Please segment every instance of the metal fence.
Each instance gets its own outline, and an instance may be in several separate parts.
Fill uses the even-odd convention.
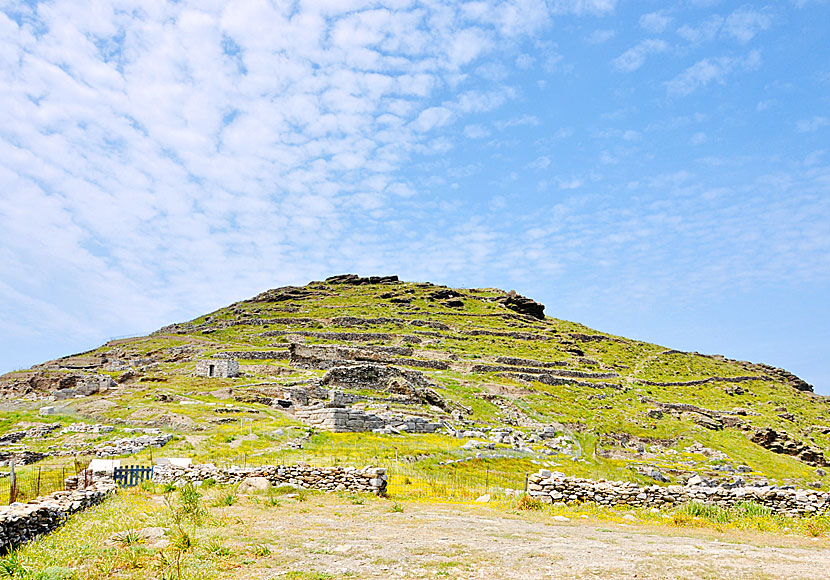
[[[24,502],[55,491],[65,489],[65,483],[66,477],[74,474],[74,468],[63,466],[61,467],[37,467],[25,470],[17,470],[13,478],[9,472],[4,473],[5,477],[0,478],[0,503],[7,504],[15,502]]]

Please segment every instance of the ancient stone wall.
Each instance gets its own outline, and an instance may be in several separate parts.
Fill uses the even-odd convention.
[[[729,488],[692,485],[649,486],[645,487],[629,482],[594,480],[565,476],[544,469],[528,477],[528,494],[544,502],[581,502],[590,501],[603,505],[626,505],[657,508],[697,501],[728,507],[744,501],[753,501],[769,508],[776,514],[795,516],[830,511],[830,493],[812,490],[778,488],[774,486]]]
[[[212,355],[212,358],[223,359],[263,360],[288,360],[290,355],[288,350],[273,350],[269,351],[230,351],[222,352]]]
[[[365,432],[369,431],[388,432],[433,433],[443,426],[438,423],[432,423],[421,417],[395,414],[391,413],[373,414],[359,409],[347,408],[324,407],[313,409],[300,409],[294,415],[311,426],[324,430],[338,432]]]
[[[62,524],[69,515],[101,502],[110,494],[116,490],[116,484],[110,479],[98,479],[90,486],[84,489],[71,491],[57,491],[24,504],[17,502],[8,506],[0,507],[0,553],[4,553],[56,528]]]
[[[153,482],[160,484],[165,484],[186,481],[197,482],[212,479],[221,484],[236,484],[249,477],[266,477],[273,485],[288,484],[296,485],[308,489],[316,489],[326,491],[349,491],[364,492],[385,495],[387,484],[386,470],[384,468],[370,467],[359,469],[348,467],[316,467],[304,464],[289,466],[264,466],[253,468],[239,468],[221,469],[211,464],[178,466],[168,465],[154,467]]]

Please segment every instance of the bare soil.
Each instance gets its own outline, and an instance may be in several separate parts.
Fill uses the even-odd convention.
[[[540,578],[573,579],[814,579],[827,578],[830,567],[830,540],[823,538],[803,538],[768,534],[728,533],[637,524],[625,525],[581,519],[559,522],[537,513],[507,513],[486,506],[408,502],[402,505],[403,512],[392,512],[392,501],[366,498],[361,506],[354,504],[347,498],[313,496],[302,502],[287,500],[277,507],[243,505],[226,508],[225,516],[234,522],[227,531],[246,541],[267,545],[272,553],[230,573],[238,579],[301,578],[310,580],[327,578],[391,578],[521,579]]]

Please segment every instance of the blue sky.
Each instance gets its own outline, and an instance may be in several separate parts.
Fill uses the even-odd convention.
[[[825,1],[746,3],[709,0],[670,2],[595,0],[440,2],[325,0],[310,2],[0,1],[0,372],[99,345],[114,336],[144,333],[275,287],[343,273],[388,274],[457,286],[514,288],[543,302],[549,315],[582,322],[595,328],[664,345],[784,366],[830,395],[830,50],[826,35],[830,4]]]

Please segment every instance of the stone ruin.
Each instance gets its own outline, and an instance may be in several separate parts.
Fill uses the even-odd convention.
[[[239,364],[237,360],[233,358],[217,358],[197,361],[196,370],[196,375],[211,378],[231,378],[239,375]]]
[[[387,413],[375,414],[359,409],[340,407],[320,407],[322,408],[302,409],[297,411],[296,416],[311,426],[324,430],[338,432],[365,432],[370,431],[381,434],[395,434],[403,432],[418,433],[434,433],[444,424],[430,422],[422,417]]]

